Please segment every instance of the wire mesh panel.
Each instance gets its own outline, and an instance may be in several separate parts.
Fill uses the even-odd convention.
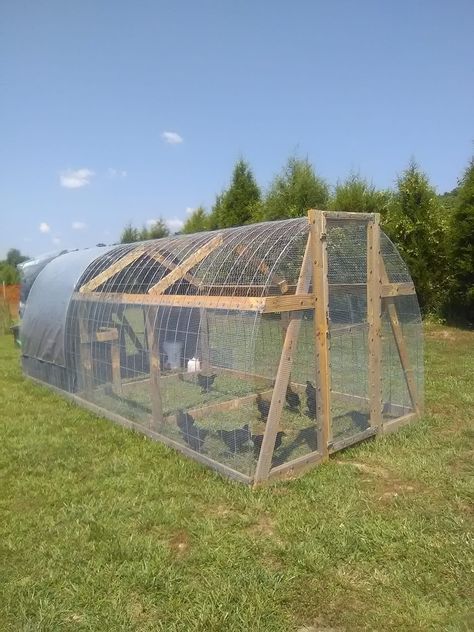
[[[368,372],[369,364],[367,306],[367,220],[334,220],[329,217],[327,223],[329,307],[331,359],[331,406],[332,438],[335,442],[355,436],[369,427],[369,413]]]
[[[328,314],[314,311],[320,297],[316,296],[308,219],[302,218],[118,246],[102,252],[84,269],[70,296],[66,319],[61,331],[65,353],[64,367],[25,354],[23,361],[25,372],[98,407],[113,419],[129,421],[137,428],[230,475],[238,473],[246,482],[295,463],[328,450],[322,444],[323,421],[329,417],[320,411],[318,357],[322,343],[315,314],[329,324],[330,360],[330,412],[332,445],[357,437],[373,424],[373,352],[374,328],[368,317],[368,228],[370,217],[333,218],[327,213],[327,233],[320,236],[327,241],[327,274],[317,278],[328,284]],[[387,422],[418,408],[422,395],[422,350],[420,317],[416,297],[410,293],[410,276],[392,243],[382,234],[381,255],[384,295],[378,296],[381,313],[381,351],[377,360],[381,369],[381,409]]]

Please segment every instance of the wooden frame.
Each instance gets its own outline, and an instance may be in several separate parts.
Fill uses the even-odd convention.
[[[80,356],[83,392],[91,391],[93,384],[92,341],[110,344],[113,391],[118,394],[137,381],[121,383],[119,333],[116,327],[103,328],[91,335],[88,316],[95,303],[143,306],[151,377],[141,380],[150,390],[152,412],[148,429],[87,402],[86,406],[129,427],[136,428],[229,476],[256,485],[275,480],[290,478],[328,459],[330,454],[373,436],[387,434],[415,420],[419,416],[420,408],[414,375],[395,303],[398,296],[409,296],[416,293],[412,282],[390,282],[381,253],[381,234],[378,214],[332,213],[312,209],[308,213],[308,236],[296,287],[274,273],[265,262],[255,259],[258,269],[268,276],[269,284],[258,286],[264,295],[252,295],[253,285],[244,286],[243,297],[231,294],[242,289],[239,285],[219,286],[222,295],[212,295],[211,288],[189,272],[224,243],[224,233],[218,233],[178,264],[144,243],[133,249],[89,281],[73,294],[73,300],[78,303]],[[253,478],[242,474],[159,433],[167,425],[176,423],[176,415],[164,415],[161,391],[164,378],[184,375],[185,370],[161,375],[159,338],[156,325],[161,307],[199,309],[199,321],[197,349],[201,359],[201,372],[228,372],[238,377],[262,381],[260,394],[270,400],[268,416],[262,427],[263,439]],[[208,324],[208,309],[281,315],[282,348],[275,380],[229,368],[212,366]],[[288,384],[303,396],[306,386],[290,379],[303,316],[305,310],[312,310],[314,324],[312,332],[315,348],[315,368],[317,449],[290,461],[271,467]],[[330,220],[364,223],[367,229],[367,283],[328,283],[328,224]],[[360,328],[368,331],[368,397],[331,391],[331,337]],[[386,414],[382,398],[382,310],[385,306],[409,393],[412,409],[400,404],[391,404],[390,414],[399,416],[393,419],[382,418]],[[146,294],[102,293],[96,289],[144,254],[155,260],[169,270]],[[332,438],[331,398],[350,402],[370,409],[370,426],[352,436],[336,440]],[[331,327],[329,309],[330,293],[349,293],[353,291],[367,296],[367,321],[339,327]],[[188,413],[195,419],[202,419],[210,414],[237,409],[255,401],[257,392],[188,409]],[[119,325],[128,331],[138,351],[146,351],[122,312]],[[188,281],[190,294],[164,293],[180,279]],[[244,244],[232,247],[240,257],[245,258],[248,248]],[[269,287],[276,293],[269,296]]]

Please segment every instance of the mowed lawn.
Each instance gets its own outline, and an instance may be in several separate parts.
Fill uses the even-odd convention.
[[[426,414],[421,422],[394,435],[348,449],[301,479],[255,491],[229,481],[162,446],[97,417],[22,378],[18,354],[10,337],[0,336],[0,631],[83,630],[245,631],[462,630],[474,630],[473,474],[474,416],[474,333],[431,325],[426,328]]]

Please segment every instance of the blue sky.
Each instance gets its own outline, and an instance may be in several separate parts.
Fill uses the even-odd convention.
[[[356,170],[381,187],[390,187],[413,155],[440,192],[452,189],[472,154],[474,135],[474,6],[473,0],[333,0],[274,0],[126,1],[3,0],[0,6],[0,258],[11,246],[33,255],[63,247],[68,248],[115,242],[128,219],[137,225],[161,216],[177,229],[189,209],[201,204],[211,206],[217,193],[227,184],[235,160],[242,156],[251,163],[259,183],[265,187],[291,154],[309,157],[318,172],[332,184]]]

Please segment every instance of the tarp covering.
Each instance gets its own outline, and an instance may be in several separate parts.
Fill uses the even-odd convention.
[[[77,282],[87,267],[97,258],[109,251],[113,247],[95,247],[89,249],[70,252],[53,259],[40,273],[34,282],[28,297],[21,326],[22,354],[26,356],[65,367],[65,330],[68,307]]]

